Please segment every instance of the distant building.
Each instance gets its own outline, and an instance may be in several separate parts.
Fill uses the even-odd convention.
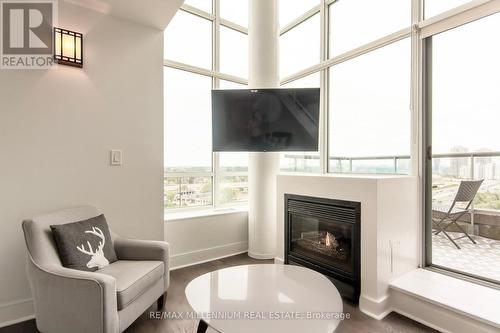
[[[470,170],[468,170],[469,164],[468,159],[466,158],[451,158],[450,167],[450,175],[453,176],[461,178],[466,179],[470,178]],[[455,146],[457,147],[453,147],[449,150],[453,153],[464,153],[468,152],[468,148],[460,146]]]
[[[469,179],[471,175],[470,174],[470,169],[468,164],[463,165],[463,163],[457,163],[456,166],[459,170],[456,175],[457,175],[458,178],[463,179]]]

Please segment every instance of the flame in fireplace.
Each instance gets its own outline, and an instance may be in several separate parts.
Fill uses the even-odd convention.
[[[339,245],[338,244],[334,236],[334,235],[329,232],[326,232],[325,241],[325,245],[329,247],[335,246]]]
[[[305,242],[310,244],[314,244],[320,248],[324,248],[337,249],[339,246],[339,242],[333,233],[326,231],[311,231],[307,232],[302,232],[299,242],[305,244]]]
[[[327,246],[331,246],[330,234],[328,231],[326,234],[325,241],[325,245]]]

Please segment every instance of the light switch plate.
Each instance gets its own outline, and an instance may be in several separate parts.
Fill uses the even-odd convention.
[[[110,165],[113,166],[121,166],[123,162],[123,154],[121,150],[111,150],[110,155]]]

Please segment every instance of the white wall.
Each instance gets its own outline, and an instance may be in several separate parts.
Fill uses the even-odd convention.
[[[163,239],[163,70],[163,31],[120,20],[60,1],[59,6],[59,26],[84,33],[84,69],[61,66],[53,70],[0,70],[0,324],[32,314],[31,296],[24,270],[25,246],[21,231],[21,220],[34,214],[86,203],[98,206],[106,215],[112,228],[125,236],[154,239]],[[123,149],[125,164],[121,167],[109,167],[109,149]]]
[[[172,220],[165,223],[165,239],[170,243],[171,259],[171,267],[177,268],[222,257],[248,251],[248,215],[245,211],[225,214],[185,219]]]

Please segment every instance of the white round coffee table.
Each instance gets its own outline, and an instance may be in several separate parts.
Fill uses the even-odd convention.
[[[270,264],[237,266],[223,269],[202,275],[191,281],[187,286],[185,291],[189,304],[202,320],[210,327],[217,331],[225,333],[267,333],[291,333],[295,332],[322,333],[332,333],[338,325],[343,307],[341,296],[331,281],[321,274],[309,269],[297,266]]]

